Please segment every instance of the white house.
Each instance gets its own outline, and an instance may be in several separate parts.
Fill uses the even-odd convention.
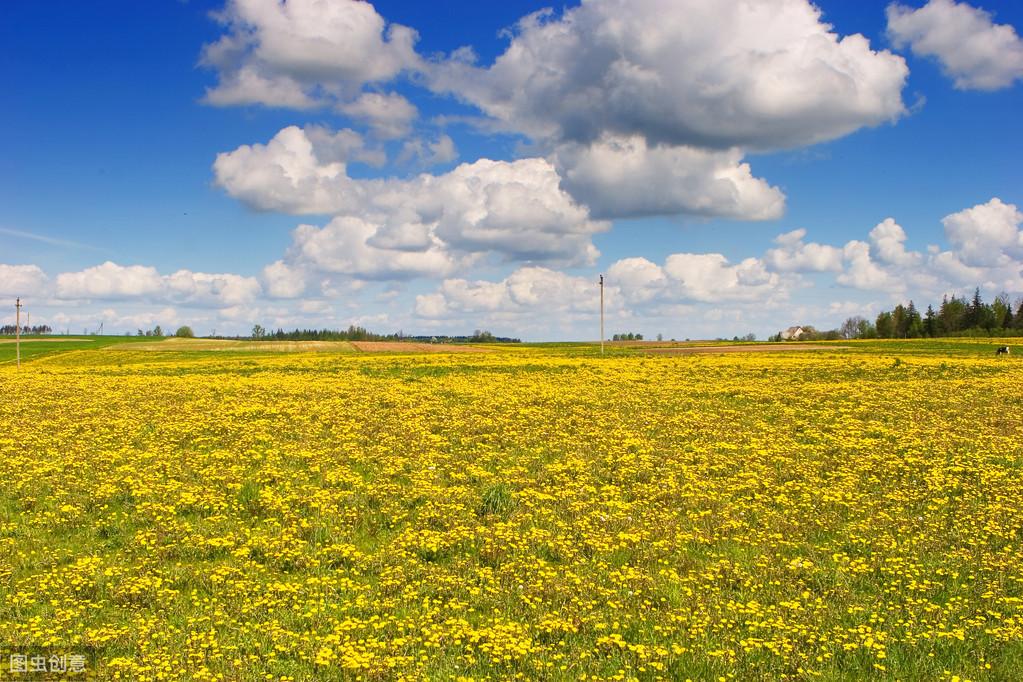
[[[798,340],[803,335],[804,331],[802,327],[798,326],[793,326],[780,333],[780,338],[785,341],[792,340]]]

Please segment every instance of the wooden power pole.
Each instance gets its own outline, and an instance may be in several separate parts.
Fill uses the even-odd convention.
[[[20,369],[20,313],[22,306],[20,302],[20,298],[17,298],[16,303],[16,363],[18,368]]]
[[[604,277],[601,273],[599,278],[600,292],[600,345],[601,353],[603,356],[604,350]]]

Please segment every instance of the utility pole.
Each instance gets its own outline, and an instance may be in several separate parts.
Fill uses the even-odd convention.
[[[18,368],[20,369],[20,313],[22,306],[20,302],[20,296],[16,301],[16,363]]]
[[[604,276],[601,274],[599,278],[600,292],[600,344],[601,354],[604,355],[604,280]]]

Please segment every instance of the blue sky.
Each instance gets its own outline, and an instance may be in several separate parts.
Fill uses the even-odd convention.
[[[8,135],[0,164],[0,297],[25,297],[38,320],[72,331],[192,324],[199,332],[242,333],[256,323],[269,327],[367,325],[378,331],[463,333],[479,327],[532,340],[593,337],[596,274],[608,274],[610,330],[683,338],[767,334],[796,323],[833,326],[851,314],[872,315],[900,300],[935,301],[948,292],[1023,295],[1019,110],[1023,110],[1023,6],[1013,2],[820,2],[764,0],[751,10],[708,0],[567,3],[541,19],[517,23],[545,3],[240,1],[234,2],[7,2],[0,26],[0,118]]]

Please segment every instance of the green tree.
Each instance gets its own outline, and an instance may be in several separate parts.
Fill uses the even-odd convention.
[[[939,325],[939,335],[944,335],[959,331],[965,327],[966,319],[966,304],[964,300],[958,298],[953,295],[952,298],[944,297],[938,313]]]
[[[879,338],[893,338],[895,331],[893,316],[892,312],[884,311],[878,315],[875,324],[876,331]]]
[[[995,313],[991,305],[983,304],[977,311],[977,322],[976,326],[986,331],[990,334],[997,328]]]
[[[1008,294],[1003,292],[994,299],[991,305],[993,320],[994,329],[1012,328],[1012,309]]]
[[[906,309],[906,330],[905,337],[910,338],[919,338],[923,336],[923,326],[921,317],[912,300]]]
[[[925,336],[929,337],[933,337],[937,335],[937,321],[936,314],[932,306],[929,304],[923,320],[923,331]]]
[[[893,337],[898,338],[906,338],[909,321],[908,320],[906,307],[900,303],[892,310],[893,328]]]
[[[980,292],[979,287],[977,287],[972,299],[966,307],[962,329],[971,329],[981,326],[984,304]]]
[[[189,326],[185,325],[178,328],[175,333],[175,337],[184,338],[194,338],[194,332]]]

